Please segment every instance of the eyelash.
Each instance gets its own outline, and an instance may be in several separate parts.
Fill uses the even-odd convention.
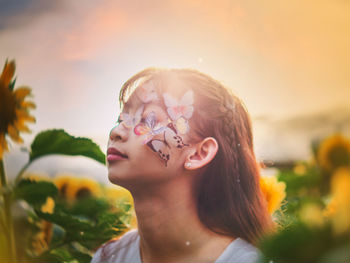
[[[123,118],[122,120],[120,116],[119,116],[116,122],[116,124],[118,124],[119,125],[122,121],[123,123]],[[147,118],[142,117],[140,121],[140,123],[145,123],[145,119]]]
[[[119,116],[116,122],[117,125],[118,123],[118,125],[123,121],[120,116]]]

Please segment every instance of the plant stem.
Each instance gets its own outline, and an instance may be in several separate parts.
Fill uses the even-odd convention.
[[[22,176],[24,172],[28,167],[31,163],[31,161],[30,161],[25,165],[24,165],[18,174],[15,180],[15,185],[17,185],[22,178]]]
[[[17,263],[17,257],[15,239],[13,222],[11,210],[11,192],[7,192],[3,194],[4,203],[5,217],[5,226],[7,227],[7,231],[8,231],[7,235],[9,250],[10,262]],[[7,181],[5,173],[4,164],[2,159],[0,159],[0,170],[1,184],[2,188],[7,186]]]

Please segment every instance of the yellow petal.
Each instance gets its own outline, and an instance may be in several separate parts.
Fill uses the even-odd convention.
[[[7,151],[8,150],[8,146],[6,141],[5,136],[6,135],[2,134],[0,136],[0,147],[1,147],[5,150]]]
[[[36,106],[33,102],[29,101],[22,101],[21,103],[21,107],[24,108],[28,108],[35,109],[36,107]]]
[[[20,119],[27,121],[34,123],[35,123],[35,118],[33,116],[29,115],[30,114],[26,111],[21,109],[16,109],[16,113],[17,119],[22,120]]]
[[[26,126],[23,120],[16,120],[13,125],[14,125],[14,127],[19,131],[26,132],[30,133],[28,132],[31,132],[27,125]]]
[[[23,143],[23,141],[21,137],[20,139],[19,133],[17,129],[11,125],[9,125],[8,128],[8,133],[13,141],[17,142],[18,143]]]
[[[8,86],[10,83],[15,71],[15,64],[14,60],[13,60],[8,63],[5,64],[3,71],[0,77],[0,80],[6,85],[4,86]]]
[[[47,197],[46,202],[41,208],[41,210],[42,212],[52,214],[54,210],[55,204],[54,200],[50,197]]]
[[[267,202],[268,206],[268,210],[270,214],[271,214],[278,209],[279,209],[282,203],[286,196],[286,191],[285,193],[286,186],[284,182],[279,182],[275,176],[261,176],[260,179],[260,187],[263,194]]]
[[[28,87],[22,87],[18,88],[13,92],[17,100],[21,101],[22,100],[28,95],[31,93],[31,89]]]
[[[5,136],[4,134],[0,134],[0,160],[2,159],[3,155],[4,152],[7,151],[8,151],[8,146],[6,141]]]

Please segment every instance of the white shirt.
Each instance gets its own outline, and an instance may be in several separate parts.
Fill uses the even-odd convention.
[[[133,229],[124,234],[119,240],[109,242],[105,244],[97,250],[91,262],[92,263],[141,263],[140,251],[139,247],[140,241],[140,237],[138,233],[137,229]],[[255,263],[257,260],[261,252],[255,247],[246,241],[240,238],[236,238],[227,246],[223,252],[217,259],[214,263]]]

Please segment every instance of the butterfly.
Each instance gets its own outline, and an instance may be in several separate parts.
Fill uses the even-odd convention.
[[[182,148],[185,146],[189,146],[189,144],[185,144],[182,139],[182,137],[178,135],[176,130],[172,123],[169,123],[165,128],[164,132],[163,133],[163,139],[152,139],[148,140],[146,144],[155,152],[157,152],[159,157],[165,162],[165,166],[167,166],[167,164],[170,159],[170,149],[171,147]]]
[[[170,117],[173,122],[175,127],[179,132],[180,134],[184,134],[188,132],[189,131],[188,118],[189,120],[192,116],[194,110],[193,103],[193,91],[189,89],[182,97],[179,101],[170,95],[166,93],[163,94],[163,96],[164,102],[167,108],[167,111]]]
[[[173,123],[168,123],[164,132],[164,140],[170,148],[172,146],[178,148],[182,148],[186,146],[189,146],[189,144],[184,143],[184,142],[181,136],[179,135],[178,134],[176,128],[175,128]]]
[[[145,144],[152,139],[152,137],[165,131],[166,127],[162,126],[158,123],[157,122],[156,114],[154,111],[150,111],[152,112],[148,113],[145,119],[135,126],[134,131],[135,135],[145,135],[144,144]]]
[[[155,152],[157,152],[159,157],[164,161],[166,167],[167,165],[167,164],[170,159],[169,147],[167,143],[163,140],[155,139],[151,139],[151,140],[147,142],[147,146],[148,146]]]
[[[142,114],[144,109],[144,105],[142,105],[136,110],[135,115],[134,115],[127,113],[121,113],[119,119],[118,118],[118,123],[119,123],[123,122],[125,126],[129,128],[133,127],[137,124],[139,123],[142,118]]]
[[[152,81],[148,81],[139,87],[136,94],[143,103],[147,103],[158,100],[158,95],[154,85]]]

